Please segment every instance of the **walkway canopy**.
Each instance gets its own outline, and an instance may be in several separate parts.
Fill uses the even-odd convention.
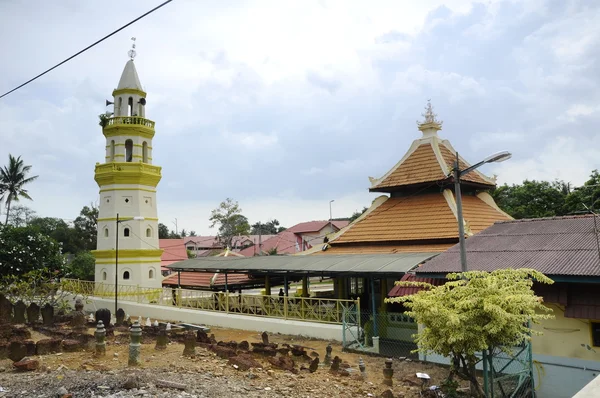
[[[401,253],[399,254],[353,255],[303,256],[280,256],[232,257],[206,257],[190,259],[175,263],[168,266],[172,271],[195,272],[211,272],[260,274],[316,275],[336,277],[342,276],[367,277],[395,277],[406,272],[440,253]]]

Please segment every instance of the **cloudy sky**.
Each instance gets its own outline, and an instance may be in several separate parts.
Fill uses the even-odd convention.
[[[209,211],[228,196],[236,199],[251,222],[277,217],[285,226],[312,219],[328,219],[330,199],[334,199],[333,217],[348,216],[378,196],[368,193],[368,176],[380,177],[402,157],[412,141],[420,136],[415,124],[429,98],[444,125],[441,136],[450,140],[458,151],[473,163],[498,150],[512,151],[512,160],[482,169],[487,175],[497,174],[500,183],[518,183],[525,179],[563,179],[579,186],[599,164],[600,86],[600,5],[592,1],[539,0],[487,1],[450,0],[388,1],[196,1],[176,0],[37,81],[0,100],[0,164],[6,164],[9,153],[23,157],[40,179],[29,188],[34,201],[28,204],[40,215],[74,219],[81,207],[97,200],[98,189],[93,179],[95,162],[103,162],[105,141],[96,118],[116,86],[126,61],[132,35],[138,38],[136,64],[141,81],[148,94],[147,117],[156,121],[153,162],[164,169],[158,193],[159,218],[172,229],[176,217],[179,227],[209,235]],[[94,1],[65,0],[61,2],[4,0],[0,2],[0,94],[7,91],[161,3],[157,1]]]

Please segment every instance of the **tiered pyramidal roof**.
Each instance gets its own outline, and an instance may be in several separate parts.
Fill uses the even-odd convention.
[[[371,184],[370,191],[391,194],[375,199],[371,207],[362,216],[331,239],[329,248],[320,254],[345,254],[413,252],[433,252],[444,251],[458,241],[458,220],[453,185],[452,171],[457,158],[456,152],[449,142],[439,138],[438,133],[442,126],[429,102],[422,120],[417,125],[423,136],[414,141],[407,152],[396,165],[380,178],[370,178]],[[509,215],[500,210],[487,191],[495,187],[495,181],[476,170],[461,178],[464,224],[467,237],[492,225],[495,221],[512,219]],[[458,162],[461,171],[471,165],[459,156]]]

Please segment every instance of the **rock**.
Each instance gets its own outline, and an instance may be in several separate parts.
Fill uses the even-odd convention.
[[[13,365],[17,370],[22,371],[33,371],[38,369],[39,365],[39,361],[33,359],[25,358],[17,362],[13,363]]]
[[[132,376],[128,378],[127,378],[123,384],[121,388],[128,389],[140,388],[141,387],[141,383],[138,377],[136,376]]]
[[[69,394],[67,390],[64,386],[62,386],[57,390],[56,395],[58,397],[62,397]]]
[[[49,338],[40,340],[36,343],[36,355],[45,355],[53,353],[61,352],[61,340],[57,339]]]
[[[77,340],[66,339],[68,340],[63,340],[62,345],[63,343],[63,348],[64,352],[76,352],[80,350],[81,346],[80,342]]]
[[[383,398],[394,398],[394,395],[391,389],[387,389],[378,397]]]
[[[238,366],[237,370],[245,371],[251,368],[260,368],[262,367],[252,356],[243,354],[238,356],[230,357],[228,364],[236,365]]]
[[[236,356],[236,352],[234,349],[222,346],[216,345],[211,345],[211,350],[216,353],[217,356],[224,359],[230,358]]]
[[[293,373],[297,373],[298,372],[295,368],[295,364],[294,360],[289,357],[278,357],[276,358],[268,357],[267,360],[269,363],[277,368],[284,370],[289,371]]]

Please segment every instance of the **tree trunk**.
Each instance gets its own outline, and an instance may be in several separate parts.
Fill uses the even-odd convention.
[[[11,205],[11,201],[9,197],[6,202],[7,209],[6,212],[6,216],[5,225],[8,225],[8,221],[10,210]]]

